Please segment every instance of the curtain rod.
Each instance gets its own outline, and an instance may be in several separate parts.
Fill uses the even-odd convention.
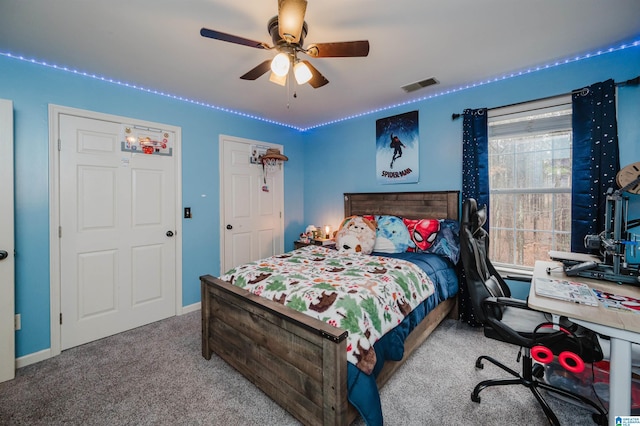
[[[640,85],[640,76],[621,82],[614,83],[615,87],[633,86]],[[580,92],[583,89],[578,89],[576,90],[562,94],[554,95],[537,99],[534,101],[542,101],[556,98]],[[489,110],[510,107],[528,103],[533,101],[525,101],[497,107],[486,109]],[[459,113],[453,113],[451,117],[452,120],[456,120],[463,115]]]

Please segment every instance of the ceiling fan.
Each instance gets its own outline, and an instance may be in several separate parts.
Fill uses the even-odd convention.
[[[299,84],[309,83],[314,89],[326,85],[329,81],[308,61],[299,59],[298,54],[303,53],[313,57],[366,57],[369,52],[369,42],[365,40],[359,41],[320,43],[313,44],[305,48],[303,43],[308,30],[307,24],[304,20],[307,4],[307,0],[278,0],[278,15],[270,19],[267,27],[272,39],[273,46],[260,42],[206,28],[202,28],[200,32],[201,36],[218,40],[266,50],[276,49],[279,53],[272,59],[266,60],[240,77],[245,80],[255,80],[271,69],[270,81],[285,86],[290,69],[293,69],[293,74]]]

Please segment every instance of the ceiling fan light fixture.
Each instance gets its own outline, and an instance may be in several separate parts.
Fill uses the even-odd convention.
[[[288,53],[281,52],[275,56],[271,63],[271,69],[273,73],[280,77],[285,77],[288,73],[290,66],[290,59]]]
[[[312,77],[312,74],[308,66],[302,62],[297,62],[294,67],[294,73],[297,83],[300,85],[307,83]]]
[[[276,73],[272,72],[270,74],[269,80],[272,82],[277,84],[281,86],[285,86],[287,78],[287,77],[286,73],[284,76],[278,76]]]
[[[310,61],[298,59],[298,54],[304,53],[310,56],[322,58],[355,57],[366,57],[369,53],[370,46],[367,40],[322,43],[314,44],[305,49],[304,40],[308,33],[308,28],[305,18],[307,0],[278,0],[278,14],[270,19],[267,24],[267,30],[271,37],[273,45],[206,28],[201,28],[200,36],[234,44],[242,45],[258,49],[269,50],[275,49],[275,57],[265,60],[244,74],[239,77],[243,80],[256,80],[271,70],[270,80],[286,86],[289,73],[293,74],[290,78],[295,78],[299,85],[306,83],[315,89],[325,86],[329,82],[314,66]]]
[[[279,35],[289,43],[299,43],[301,35],[307,4],[307,0],[279,0],[278,4],[279,28]]]

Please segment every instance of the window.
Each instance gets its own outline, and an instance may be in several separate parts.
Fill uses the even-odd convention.
[[[536,259],[548,258],[548,250],[570,251],[572,151],[571,100],[570,95],[490,110],[488,117],[488,143],[490,206],[490,257],[493,262],[504,265],[524,267],[533,267]]]

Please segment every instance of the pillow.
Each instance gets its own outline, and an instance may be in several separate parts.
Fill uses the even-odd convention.
[[[413,249],[409,249],[409,251],[425,251],[431,247],[435,241],[440,229],[440,221],[436,219],[410,219],[404,218],[403,221],[407,228],[414,247]]]
[[[340,251],[357,252],[365,254],[370,254],[373,250],[376,237],[376,227],[375,223],[361,216],[351,216],[344,219],[336,235],[336,248]]]
[[[459,234],[460,226],[458,221],[448,219],[440,220],[440,229],[432,246],[427,249],[427,252],[437,254],[450,259],[453,264],[457,264],[459,259],[460,251],[460,241]]]
[[[394,216],[384,215],[376,216],[376,235],[374,251],[384,253],[399,253],[406,252],[411,245],[411,241],[409,231],[401,218]]]

